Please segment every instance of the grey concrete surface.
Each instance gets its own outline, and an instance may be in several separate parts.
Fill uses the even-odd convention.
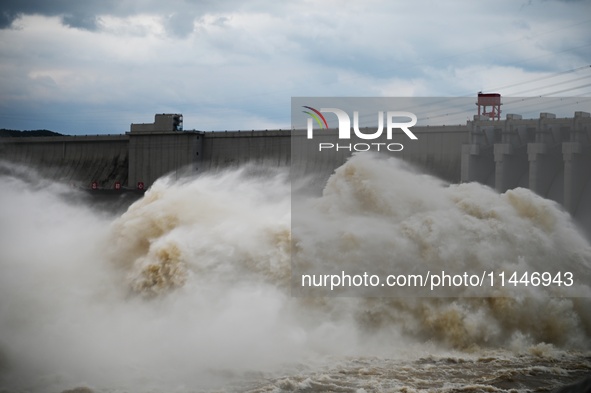
[[[353,153],[345,148],[328,154],[316,154],[317,144],[310,144],[303,130],[283,130],[212,132],[162,130],[152,129],[145,133],[140,128],[123,135],[0,138],[0,159],[19,163],[36,168],[43,176],[87,188],[94,182],[100,189],[112,189],[117,181],[124,187],[135,189],[141,182],[146,189],[159,177],[168,174],[179,177],[185,174],[197,174],[251,163],[274,167],[291,165],[292,173],[322,173],[326,178]],[[419,140],[410,140],[402,133],[390,141],[379,139],[371,142],[400,142],[404,147],[401,151],[388,153],[409,162],[423,172],[435,175],[450,183],[477,181],[495,188],[500,192],[517,187],[528,187],[540,195],[560,203],[573,215],[589,222],[586,226],[591,227],[591,116],[585,112],[576,112],[572,118],[559,118],[550,113],[542,113],[538,119],[522,119],[520,115],[508,114],[504,120],[493,121],[477,116],[466,124],[453,126],[412,127]],[[334,139],[337,130],[326,130],[319,138]]]

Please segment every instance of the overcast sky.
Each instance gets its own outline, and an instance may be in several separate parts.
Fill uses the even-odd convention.
[[[410,1],[321,1],[85,0],[0,0],[0,128],[27,130],[44,128],[69,134],[125,133],[131,123],[153,122],[154,113],[183,113],[185,129],[217,130],[289,128],[291,96],[476,96],[478,91],[525,96],[591,96],[591,1],[547,0],[439,1],[418,0]]]

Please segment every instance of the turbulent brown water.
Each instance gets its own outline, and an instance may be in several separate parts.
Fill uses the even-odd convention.
[[[250,167],[178,181],[162,179],[124,213],[116,216],[94,208],[67,187],[36,178],[33,173],[5,165],[0,182],[0,388],[7,391],[182,392],[204,391],[283,392],[546,391],[591,374],[591,307],[589,282],[582,282],[577,297],[552,296],[535,288],[481,297],[470,289],[455,298],[293,297],[290,288],[292,254],[307,261],[322,257],[324,262],[349,266],[360,253],[380,267],[420,262],[430,266],[495,269],[509,266],[540,270],[559,263],[581,279],[591,272],[591,247],[560,208],[524,189],[500,194],[477,184],[451,185],[410,171],[397,161],[357,156],[336,171],[319,197],[309,197],[301,223],[322,228],[319,232],[292,231],[291,186],[286,171]],[[388,247],[377,252],[370,246],[388,233]]]

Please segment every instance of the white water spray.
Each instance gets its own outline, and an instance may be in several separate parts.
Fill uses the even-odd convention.
[[[435,299],[294,298],[290,296],[291,224],[291,186],[282,170],[257,175],[247,168],[176,182],[162,178],[124,214],[115,218],[64,198],[73,192],[56,184],[27,182],[6,175],[0,179],[0,270],[0,386],[41,391],[64,389],[76,386],[128,391],[189,390],[247,376],[261,377],[295,365],[309,365],[322,356],[360,355],[405,356],[416,351],[487,348],[512,348],[547,342],[563,348],[588,346],[591,327],[589,299],[548,298],[530,290],[527,297]],[[346,266],[362,253],[377,264],[394,261],[389,255],[395,251],[397,264],[413,261],[434,264],[455,261],[462,267],[493,267],[518,263],[537,270],[550,263],[563,263],[578,274],[590,274],[591,248],[558,206],[522,189],[500,195],[478,184],[449,186],[429,177],[411,172],[397,161],[357,155],[334,173],[321,197],[308,200],[308,215],[301,218],[315,236],[294,238],[297,256],[311,259],[315,255]],[[388,232],[392,249],[373,254],[371,245]],[[321,255],[318,244],[328,245],[329,252]]]

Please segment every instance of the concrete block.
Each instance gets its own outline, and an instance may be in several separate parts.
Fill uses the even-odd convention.
[[[506,117],[507,120],[522,120],[522,116],[518,114],[507,114]]]

